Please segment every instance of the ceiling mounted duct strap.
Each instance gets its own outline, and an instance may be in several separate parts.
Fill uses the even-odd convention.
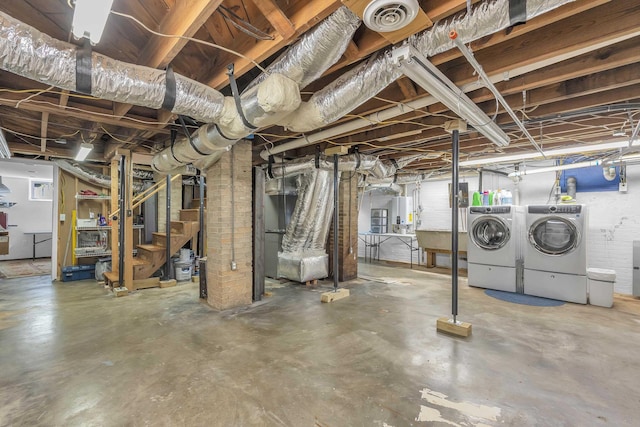
[[[315,168],[318,169],[320,168],[320,154],[321,154],[319,145],[316,146],[315,159]]]
[[[272,168],[273,166],[274,160],[274,156],[272,155],[270,155],[268,159],[268,163],[267,174],[270,179],[273,179],[274,177]]]
[[[84,45],[76,50],[76,91],[80,93],[91,95],[92,91],[92,52],[91,45],[88,39],[84,38]]]
[[[236,81],[234,75],[234,64],[228,64],[228,70],[227,75],[229,76],[230,84],[237,111],[241,119],[243,124],[248,128],[254,130],[259,128],[250,123],[246,118],[242,109],[241,105],[241,101]]]
[[[176,97],[176,81],[174,71],[170,64],[167,68],[165,76],[165,93],[162,105],[162,109],[172,111],[175,105]]]
[[[174,151],[174,147],[176,140],[177,136],[177,132],[176,130],[172,130],[171,133],[170,152],[172,156],[175,160],[179,162],[179,160],[176,156]]]
[[[184,133],[190,144],[191,148],[199,154],[203,156],[207,156],[208,154],[203,152],[199,149],[198,148],[191,137],[184,121],[183,115],[179,115],[178,118],[180,124],[182,128]]]
[[[509,17],[511,26],[518,24],[526,23],[527,19],[526,0],[509,0]]]
[[[356,172],[360,167],[361,165],[361,161],[360,154],[358,146],[355,146],[353,149],[353,153],[355,154],[356,160],[356,164],[355,168]]]

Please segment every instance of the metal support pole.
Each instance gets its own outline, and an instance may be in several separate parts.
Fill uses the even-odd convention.
[[[168,173],[166,176],[166,222],[165,226],[166,234],[165,247],[166,245],[165,252],[166,261],[165,270],[165,275],[164,279],[169,280],[173,278],[171,260],[171,223],[171,177]]]
[[[338,228],[339,230],[338,193],[339,180],[338,169],[338,154],[333,154],[334,166],[334,216],[333,221],[334,219],[333,264],[334,288],[334,292],[337,292],[338,286],[339,265],[338,258],[338,234],[339,236]]]
[[[452,133],[452,214],[451,218],[452,226],[452,239],[451,243],[452,249],[452,316],[453,322],[455,325],[458,312],[458,217],[459,195],[459,134],[459,130],[455,129]]]
[[[124,244],[125,228],[125,193],[127,188],[126,183],[126,176],[125,172],[126,168],[126,158],[123,154],[120,158],[119,167],[119,209],[119,214],[120,219],[118,224],[119,226],[119,234],[118,241],[119,249],[118,253],[119,279],[119,287],[124,287],[124,255],[125,257],[124,248],[127,246]]]
[[[204,237],[205,233],[204,226],[204,200],[205,194],[204,190],[205,186],[205,180],[203,175],[200,175],[199,180],[199,198],[200,202],[199,207],[199,225],[198,248],[198,256],[203,258],[204,254]]]

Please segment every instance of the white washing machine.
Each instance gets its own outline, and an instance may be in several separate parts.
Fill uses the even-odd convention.
[[[468,282],[470,286],[513,292],[522,292],[521,270],[523,253],[524,210],[523,206],[503,205],[497,206],[473,206],[469,208],[468,219],[468,243],[467,252],[468,274]]]
[[[588,230],[588,222],[587,209],[585,205],[528,205],[526,209],[526,222],[527,236],[524,255],[524,293],[537,296],[584,304],[587,302],[587,279],[586,275],[587,249],[586,235]]]

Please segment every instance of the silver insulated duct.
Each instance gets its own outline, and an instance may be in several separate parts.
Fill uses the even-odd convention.
[[[328,125],[356,108],[374,96],[401,75],[400,71],[391,64],[388,55],[390,49],[361,64],[314,95],[307,103],[303,103],[297,112],[288,117],[285,126],[292,130],[304,132]],[[457,30],[460,40],[466,43],[488,36],[518,23],[529,20],[575,0],[526,0],[526,7],[518,14],[510,13],[510,0],[493,0],[476,4],[470,13],[463,11],[449,19],[438,22],[433,27],[409,37],[408,42],[425,56],[430,57],[453,48],[454,44],[449,38],[449,32],[453,29]],[[279,144],[274,148],[264,150],[259,154],[265,160],[271,155],[276,155],[291,150],[321,142],[341,134],[361,129],[405,114],[415,109],[420,109],[437,102],[433,97],[426,97],[403,104],[311,134]]]
[[[42,83],[71,91],[87,93],[99,98],[157,109],[164,107],[177,114],[189,116],[211,125],[200,131],[191,140],[184,138],[154,158],[153,165],[157,171],[168,172],[180,166],[213,154],[214,158],[236,141],[256,130],[247,126],[238,113],[234,100],[207,86],[177,74],[172,78],[164,71],[122,62],[99,54],[85,51],[72,44],[56,40],[0,11],[0,68]],[[340,58],[361,22],[347,7],[343,6],[307,33],[269,68],[269,73],[258,78],[241,96],[240,104],[246,120],[256,128],[274,125],[297,108],[300,102],[299,88],[316,79]],[[175,85],[175,100],[169,108],[166,99],[170,90]]]
[[[282,277],[301,282],[328,277],[328,256],[325,249],[333,211],[333,173],[327,170],[311,170],[299,176],[297,181],[298,191],[298,199],[289,224],[283,237],[282,250],[278,255],[278,274]]]

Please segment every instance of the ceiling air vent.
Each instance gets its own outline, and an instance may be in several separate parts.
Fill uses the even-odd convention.
[[[365,7],[363,21],[368,28],[377,32],[390,32],[398,30],[410,24],[418,15],[419,7],[417,0],[373,0]]]

